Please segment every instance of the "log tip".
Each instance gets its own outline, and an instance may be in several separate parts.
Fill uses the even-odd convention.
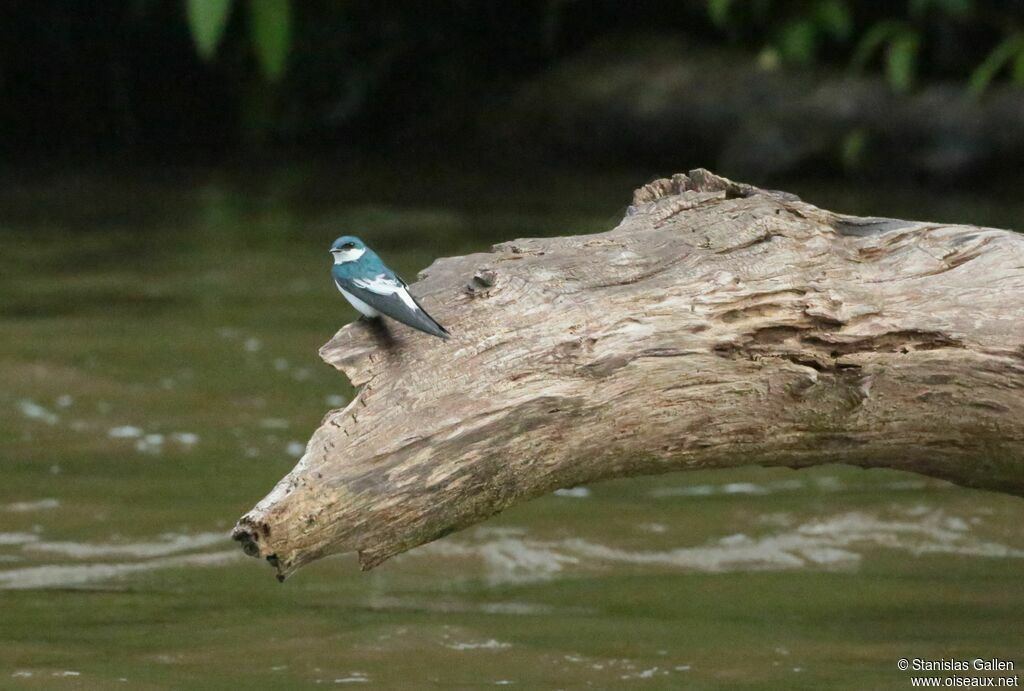
[[[231,538],[239,543],[244,553],[248,556],[259,558],[260,554],[258,531],[248,524],[247,518],[243,517],[233,529],[231,533]]]
[[[270,552],[265,540],[270,535],[270,529],[268,525],[247,515],[238,521],[231,533],[231,538],[239,543],[244,553],[248,556],[256,558],[264,558],[277,571],[276,577],[279,582],[283,582],[294,569],[288,569],[285,561],[279,558],[275,552]]]

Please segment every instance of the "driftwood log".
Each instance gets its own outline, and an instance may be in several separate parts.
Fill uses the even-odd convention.
[[[635,192],[633,205],[617,228],[598,235],[518,240],[495,246],[492,252],[437,260],[412,290],[454,335],[448,343],[392,323],[383,327],[364,322],[347,325],[320,351],[323,359],[346,374],[360,391],[348,407],[328,413],[295,469],[237,524],[234,534],[248,554],[269,559],[282,579],[306,563],[331,553],[356,550],[363,568],[492,516],[510,505],[559,489],[616,477],[743,465],[802,467],[831,463],[905,470],[982,488],[1024,495],[1024,237],[996,229],[842,215],[814,207],[789,194],[762,190],[699,170],[649,184]]]

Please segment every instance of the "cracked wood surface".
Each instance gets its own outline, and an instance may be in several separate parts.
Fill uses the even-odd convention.
[[[282,579],[304,564],[331,553],[357,550],[362,568],[485,519],[521,500],[608,478],[691,469],[747,465],[802,467],[830,463],[902,469],[983,488],[1024,495],[1024,237],[992,228],[845,216],[815,207],[785,193],[760,190],[698,170],[637,189],[632,207],[616,229],[597,235],[518,240],[498,245],[491,252],[437,260],[411,290],[454,334],[448,343],[394,324],[350,323],[320,350],[323,359],[346,374],[360,392],[346,408],[329,412],[297,465],[234,529],[247,553],[269,559]]]

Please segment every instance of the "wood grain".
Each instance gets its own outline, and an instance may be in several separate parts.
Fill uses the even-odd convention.
[[[448,343],[397,325],[349,324],[321,349],[321,356],[361,388],[350,406],[328,413],[297,466],[233,530],[247,553],[270,560],[282,579],[306,563],[331,553],[357,550],[363,568],[488,518],[511,505],[562,488],[618,477],[740,465],[804,467],[829,463],[901,469],[992,490],[1024,495],[1024,238],[1007,231],[969,226],[844,216],[814,207],[786,193],[765,191],[697,170],[639,188],[627,215],[615,229],[597,235],[517,240],[496,246],[492,252],[437,260],[411,290],[454,335]]]

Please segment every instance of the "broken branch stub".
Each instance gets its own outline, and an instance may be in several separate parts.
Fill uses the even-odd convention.
[[[617,228],[598,235],[515,240],[483,253],[435,261],[412,291],[454,334],[447,342],[395,325],[349,324],[321,349],[322,359],[344,372],[360,390],[348,407],[328,413],[297,466],[234,528],[247,553],[269,559],[282,579],[304,564],[330,553],[357,550],[362,568],[490,517],[517,502],[563,488],[616,477],[750,464],[801,467],[836,462],[912,471],[972,486],[1024,495],[1024,238],[1006,231],[978,227],[846,216],[817,208],[785,193],[765,191],[697,170],[646,185],[634,194],[634,204]]]

